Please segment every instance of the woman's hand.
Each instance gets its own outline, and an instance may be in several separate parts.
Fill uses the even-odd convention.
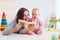
[[[13,33],[18,30],[22,27],[22,24],[21,23],[17,23],[15,27],[9,30],[9,34]]]
[[[22,29],[23,24],[22,26],[22,23],[18,22],[20,23],[16,24],[16,27],[18,31],[21,27]]]
[[[28,30],[27,29],[23,29],[22,32],[22,34],[27,34]]]

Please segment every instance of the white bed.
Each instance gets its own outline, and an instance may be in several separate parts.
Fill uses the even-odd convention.
[[[47,30],[43,31],[44,32],[40,35],[26,35],[16,34],[12,34],[8,36],[3,36],[1,30],[0,33],[0,40],[51,40],[51,36],[54,34],[58,35],[60,32],[60,31],[45,31]]]

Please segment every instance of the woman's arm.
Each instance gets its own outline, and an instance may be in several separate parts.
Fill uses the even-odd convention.
[[[9,34],[14,33],[16,30],[17,32],[17,27],[13,27],[15,28],[12,28],[9,30],[8,31]]]
[[[8,31],[9,33],[10,34],[15,32],[19,30],[22,26],[19,22],[18,24],[15,24],[17,25],[13,28],[12,28]]]
[[[13,28],[15,27],[16,23],[16,21],[14,19],[3,32],[3,35],[8,35],[10,33],[8,31]]]
[[[21,23],[16,23],[16,21],[12,21],[9,25],[8,28],[5,29],[3,33],[3,35],[8,35],[17,31],[22,27]]]

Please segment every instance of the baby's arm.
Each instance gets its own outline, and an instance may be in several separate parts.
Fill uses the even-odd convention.
[[[40,20],[39,21],[39,26],[37,30],[37,34],[41,34],[42,32],[42,24]]]
[[[29,30],[28,33],[30,35],[34,35],[35,33],[33,31]]]

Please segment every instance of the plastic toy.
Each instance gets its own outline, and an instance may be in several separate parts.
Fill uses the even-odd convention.
[[[3,12],[2,17],[1,23],[1,27],[0,30],[3,31],[7,26],[7,22],[5,12]]]
[[[48,31],[51,30],[52,27],[55,31],[56,29],[56,21],[57,23],[56,19],[56,15],[55,14],[51,14],[49,22],[50,22],[49,26],[48,27]]]
[[[53,34],[51,38],[51,40],[58,40],[57,35],[55,34]]]
[[[34,23],[36,22],[27,22],[23,20],[20,20],[19,18],[18,22],[22,23],[24,27],[28,29],[33,28],[34,28],[36,24]]]

